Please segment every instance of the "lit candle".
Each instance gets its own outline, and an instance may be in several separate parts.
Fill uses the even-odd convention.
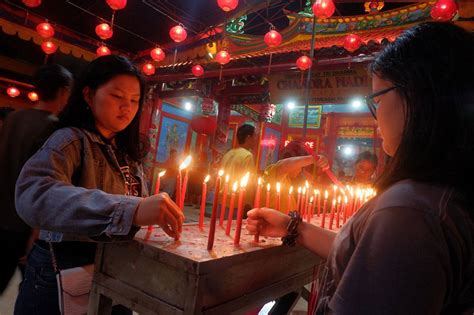
[[[162,170],[164,171],[161,171],[158,175],[155,185],[155,189],[154,193],[155,195],[158,194],[160,189],[160,185],[161,177],[165,175],[166,171],[167,170]]]
[[[254,208],[259,208],[260,206],[260,195],[262,183],[262,178],[260,177],[259,176],[258,181],[257,189],[254,201]]]
[[[217,209],[218,203],[221,178],[225,171],[221,170],[218,172],[218,176],[216,180],[215,186],[215,190],[213,204],[211,216],[209,232],[208,243],[207,249],[212,251],[214,241],[217,216]]]
[[[228,217],[227,222],[226,231],[226,235],[229,235],[232,223],[234,210],[234,206],[235,194],[237,190],[238,186],[238,181],[234,182],[232,188],[232,192],[230,201]]]
[[[307,222],[310,223],[311,221],[311,216],[309,211],[311,211],[313,206],[313,198],[315,197],[311,196],[311,198],[310,198],[307,210],[308,211],[307,214]]]
[[[188,169],[187,169],[191,162],[192,158],[189,154],[181,164],[179,167],[179,172],[181,173],[182,170],[186,169],[186,171],[183,183],[181,188],[180,195],[180,203],[179,205],[182,211],[184,208],[184,202],[186,194],[188,178]]]
[[[227,174],[225,178],[225,183],[224,187],[222,203],[220,213],[220,219],[219,224],[222,228],[223,226],[223,225],[225,213],[227,198],[228,185],[229,179],[229,175]]]
[[[306,187],[303,187],[301,198],[301,202],[299,211],[303,218],[304,218],[305,212],[305,208],[306,192]]]
[[[343,224],[345,224],[347,219],[348,205],[348,200],[347,196],[344,196],[343,214]]]
[[[297,192],[298,193],[297,196],[297,202],[296,211],[300,212],[299,211],[301,199],[301,192],[302,188],[300,187],[298,187]]]
[[[201,204],[200,209],[199,228],[203,229],[204,223],[205,207],[206,203],[207,185],[208,180],[209,182],[210,176],[211,175],[207,175],[204,180],[202,185]]]
[[[290,186],[288,195],[287,206],[286,213],[288,214],[291,209],[290,210],[292,197],[293,191],[293,186]]]
[[[266,199],[265,203],[265,207],[267,208],[269,207],[270,197],[270,192],[271,186],[269,182],[267,185]]]
[[[315,194],[317,199],[317,215],[319,218],[320,214],[320,210],[321,211],[320,207],[321,203],[320,205],[321,198],[320,197],[320,193],[319,189],[317,190],[315,190]]]
[[[247,172],[245,176],[241,179],[240,186],[239,198],[237,214],[236,223],[236,228],[234,240],[234,245],[239,245],[240,241],[241,230],[243,217],[243,203],[245,191],[249,177],[249,172]]]
[[[277,195],[277,199],[275,208],[278,212],[280,210],[281,206],[281,200],[280,191],[281,187],[280,182],[277,182],[276,187]]]
[[[336,204],[336,200],[334,197],[332,200],[332,205],[330,211],[330,215],[329,230],[332,230],[332,226],[333,222],[335,209]]]
[[[308,201],[310,192],[309,188],[309,184],[307,180],[305,182],[305,199],[303,209],[303,214],[308,213]]]
[[[326,212],[326,208],[328,196],[328,192],[326,189],[325,191],[323,204],[322,213],[321,228],[325,228],[325,222]]]
[[[341,196],[338,196],[337,204],[336,215],[336,228],[339,228],[340,226],[340,217],[342,204],[341,203]]]

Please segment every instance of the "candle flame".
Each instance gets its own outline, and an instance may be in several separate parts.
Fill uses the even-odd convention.
[[[207,175],[204,180],[204,183],[207,183],[210,179],[210,175]]]
[[[192,158],[191,154],[190,156],[189,154],[181,164],[180,163],[179,169],[180,171],[187,168],[190,165]]]
[[[224,171],[222,168],[220,171],[219,169],[218,176],[220,176],[220,177],[224,175]]]
[[[261,185],[262,183],[262,179],[260,176],[258,179],[258,185]]]
[[[267,186],[267,191],[270,191],[271,187],[270,183],[268,183]]]
[[[315,189],[314,192],[315,195],[319,195],[320,193],[319,189]]]
[[[304,196],[306,193],[306,187],[305,188],[304,186],[302,191]]]
[[[340,203],[341,201],[341,197],[339,194],[337,201],[337,203]]]
[[[344,196],[344,203],[347,204],[348,203],[348,199],[347,196]]]
[[[311,195],[310,200],[309,202],[312,203],[314,199],[313,195],[312,197]]]
[[[290,186],[289,193],[290,194],[294,193],[293,192],[293,186]]]
[[[236,180],[233,184],[232,190],[234,191],[232,192],[236,192],[238,187],[238,183]]]
[[[335,193],[338,187],[337,186],[337,185],[333,185],[333,189]]]
[[[280,193],[280,189],[281,187],[280,182],[277,182],[276,187],[277,193]]]
[[[300,187],[299,186],[297,190],[298,194],[302,194],[301,193],[302,188]]]
[[[328,199],[328,192],[329,191],[325,190],[325,193],[324,196],[325,194],[324,199]]]
[[[305,182],[305,187],[308,188],[309,188],[309,184],[307,180]]]
[[[249,179],[249,175],[250,175],[248,171],[243,178],[242,176],[242,178],[240,183],[240,187],[242,188],[246,187]]]
[[[229,181],[229,174],[227,174],[225,178],[225,182],[228,183]]]
[[[333,199],[332,201],[332,205],[335,206],[336,204],[336,199]]]
[[[166,172],[166,170],[161,171],[158,175],[160,177],[164,176]]]

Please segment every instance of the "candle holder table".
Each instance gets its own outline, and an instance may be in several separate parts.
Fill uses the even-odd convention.
[[[253,241],[253,236],[243,233],[240,246],[234,246],[233,231],[227,236],[224,229],[217,227],[213,250],[207,251],[208,231],[209,227],[207,223],[202,230],[194,223],[184,225],[181,240],[176,242],[167,236],[159,229],[152,231],[142,228],[137,234],[134,241],[119,243],[109,243],[101,244],[97,252],[94,277],[89,306],[89,314],[110,314],[112,304],[121,304],[141,314],[241,314],[283,296],[293,296],[295,300],[282,299],[285,305],[275,306],[280,310],[287,305],[291,308],[300,294],[290,294],[298,291],[312,281],[314,268],[318,268],[322,261],[319,257],[299,246],[291,247],[282,246],[279,239],[261,237],[258,244]]]

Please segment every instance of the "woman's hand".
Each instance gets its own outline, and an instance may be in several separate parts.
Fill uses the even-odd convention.
[[[327,158],[323,155],[317,155],[318,159],[315,162],[316,166],[320,167],[323,171],[324,171],[329,168],[329,163]]]
[[[158,224],[164,231],[168,235],[178,240],[182,231],[182,226],[185,217],[181,210],[171,199],[167,193],[161,193],[145,198],[141,201],[136,211],[133,222],[136,225],[144,226]]]
[[[250,210],[247,214],[247,229],[250,234],[259,234],[263,236],[276,237],[282,237],[288,234],[287,228],[291,217],[275,210],[267,208],[257,208]]]

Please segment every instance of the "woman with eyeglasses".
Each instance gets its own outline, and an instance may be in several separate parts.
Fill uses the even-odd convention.
[[[393,160],[376,183],[378,195],[363,206],[337,234],[303,222],[296,213],[291,213],[290,217],[268,208],[254,209],[248,213],[247,229],[251,233],[282,238],[285,244],[299,243],[328,261],[320,276],[316,314],[474,314],[474,81],[474,35],[453,24],[429,22],[414,26],[382,50],[371,65],[373,94],[367,97],[369,107],[378,122],[383,141],[383,149]]]

